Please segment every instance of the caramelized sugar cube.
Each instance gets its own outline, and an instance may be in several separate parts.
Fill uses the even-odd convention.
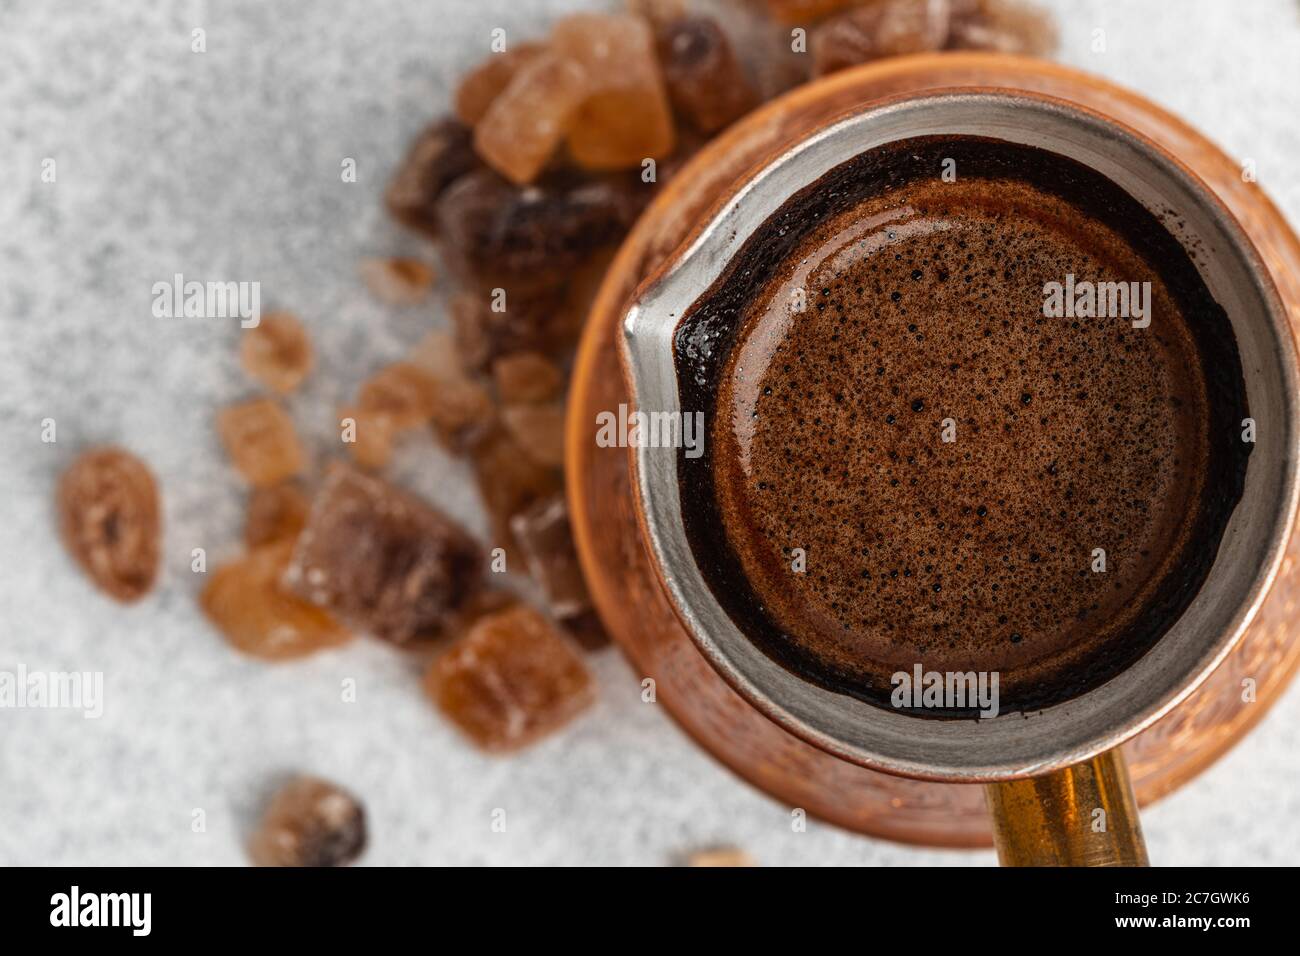
[[[446,331],[435,331],[426,336],[410,353],[410,363],[423,371],[432,383],[430,415],[436,432],[447,447],[455,451],[467,449],[489,430],[495,420],[495,406],[487,388],[465,372],[454,338]]]
[[[61,476],[56,494],[61,537],[69,553],[96,586],[119,602],[137,601],[152,588],[158,572],[161,532],[161,513],[158,488],[152,473],[140,459],[118,447],[101,447],[84,451]]]
[[[352,636],[328,613],[282,588],[281,578],[288,565],[294,544],[288,537],[254,549],[242,559],[223,565],[211,575],[200,597],[201,608],[231,645],[243,653],[266,660],[283,660],[301,657],[346,642]]]
[[[391,459],[398,431],[391,417],[385,413],[354,406],[344,406],[339,410],[340,434],[353,461],[359,466],[368,470],[380,470],[387,467]]]
[[[474,146],[481,158],[504,176],[518,184],[531,183],[548,162],[569,129],[574,114],[588,94],[588,76],[580,64],[570,57],[547,51],[538,54],[521,65],[506,87],[493,101],[474,131]]]
[[[385,198],[388,209],[396,219],[410,227],[432,235],[437,231],[436,204],[441,195],[453,182],[481,165],[473,146],[472,129],[453,119],[444,119],[425,129],[413,143],[386,190]]]
[[[552,400],[560,395],[564,382],[564,375],[560,368],[543,354],[533,351],[525,351],[502,356],[493,361],[492,370],[498,395],[503,404],[535,404]]]
[[[478,547],[457,524],[424,501],[382,480],[342,465],[333,466],[312,506],[308,521],[298,539],[283,582],[298,594],[355,627],[397,644],[435,637],[481,585],[482,560]]]
[[[431,266],[417,259],[408,257],[366,258],[361,262],[361,274],[372,294],[383,303],[398,306],[408,306],[418,304],[426,299],[434,281],[435,272]]]
[[[567,139],[570,155],[582,167],[593,170],[639,169],[646,158],[663,158],[672,152],[676,141],[673,120],[655,52],[653,32],[645,20],[627,14],[575,14],[558,21],[552,35],[552,48],[562,55],[580,63],[589,81],[589,92],[573,120]]]
[[[404,430],[424,424],[432,417],[437,397],[438,384],[424,368],[412,362],[396,362],[382,368],[363,383],[358,396],[358,404],[361,410],[375,415],[387,417],[395,429]]]
[[[639,173],[614,174],[590,179],[567,173],[552,173],[527,190],[514,187],[487,169],[465,176],[446,193],[439,205],[439,217],[450,263],[468,280],[488,292],[496,288],[508,289],[508,307],[520,297],[539,297],[562,287],[568,275],[602,249],[618,243],[653,195],[653,184],[642,183]]]
[[[1057,30],[1050,14],[1031,5],[1010,0],[962,0],[961,4],[954,3],[953,15],[948,43],[949,48],[985,50],[1007,54],[1047,56],[1054,52],[1058,44]]]
[[[553,403],[545,405],[517,405],[505,407],[502,411],[502,420],[517,444],[527,455],[540,465],[558,468],[563,466],[565,418],[564,408],[561,404]]]
[[[515,751],[558,729],[591,704],[594,698],[592,680],[576,648],[536,610],[521,605],[482,618],[431,666],[426,677],[426,689],[441,711],[480,748],[493,752]]]
[[[949,0],[881,0],[839,15],[817,27],[810,36],[814,73],[819,76],[879,58],[937,50],[943,47],[948,37],[951,10]]]
[[[241,362],[246,373],[268,389],[279,394],[287,394],[296,388],[311,370],[314,360],[313,348],[302,324],[293,314],[281,311],[262,315],[258,325],[243,332],[240,348]]]
[[[725,34],[714,19],[696,16],[677,19],[665,24],[658,33],[658,51],[671,101],[675,112],[701,132],[711,133],[728,125],[757,105],[757,97]]]
[[[237,469],[255,487],[265,487],[279,483],[299,473],[303,468],[304,456],[289,416],[277,403],[269,399],[261,398],[226,408],[218,414],[218,431],[228,454]]]
[[[251,549],[280,541],[295,539],[305,523],[311,502],[298,482],[287,482],[270,487],[255,488],[250,495],[245,524],[244,539],[246,546]]]
[[[347,865],[359,857],[368,841],[364,809],[355,797],[333,784],[317,778],[300,776],[287,783],[273,797],[249,846],[250,856],[257,866],[329,867]]]
[[[746,852],[736,847],[719,847],[695,852],[689,857],[688,865],[692,867],[753,867],[757,865],[753,858]]]
[[[535,503],[512,517],[511,528],[529,576],[539,585],[546,596],[549,609],[556,618],[563,620],[578,616],[590,608],[590,600],[572,536],[564,494],[555,494]]]
[[[495,546],[504,547],[508,553],[514,553],[516,544],[509,525],[510,518],[540,499],[561,490],[563,486],[561,471],[538,463],[522,449],[505,428],[497,428],[473,449],[472,459],[479,488],[492,521]]]
[[[512,45],[500,53],[491,53],[476,67],[463,77],[455,95],[455,112],[462,122],[471,126],[475,125],[485,116],[493,102],[504,91],[521,67],[535,58],[546,48],[540,43],[525,42]]]

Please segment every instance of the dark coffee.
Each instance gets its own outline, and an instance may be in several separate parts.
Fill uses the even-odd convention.
[[[708,584],[740,628],[764,651],[806,680],[886,707],[898,671],[998,672],[1002,711],[1040,709],[1107,682],[1152,647],[1188,605],[1207,575],[1231,511],[1241,497],[1249,445],[1240,439],[1247,412],[1242,370],[1230,324],[1181,245],[1157,218],[1115,184],[1074,160],[1033,148],[977,137],[929,137],[893,144],[848,162],[787,202],[753,237],[678,327],[675,344],[683,409],[706,411],[706,455],[680,459],[681,496],[688,537]]]

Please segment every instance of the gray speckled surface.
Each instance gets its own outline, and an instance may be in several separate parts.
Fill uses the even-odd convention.
[[[411,134],[446,106],[453,79],[482,54],[491,27],[535,34],[559,12],[598,5],[574,0],[376,0],[77,3],[73,0],[0,0],[0,501],[0,669],[103,670],[105,714],[97,721],[66,711],[0,709],[0,863],[240,864],[242,834],[269,780],[295,768],[315,771],[350,785],[367,801],[374,835],[365,863],[661,863],[698,844],[740,843],[766,864],[990,864],[992,854],[921,851],[848,835],[818,823],[792,834],[788,810],[747,787],[698,751],[657,707],[641,704],[635,675],[612,649],[594,657],[602,700],[576,727],[512,760],[486,759],[465,746],[419,695],[416,665],[370,640],[297,664],[273,668],[235,656],[198,616],[189,550],[203,546],[213,562],[235,553],[245,493],[220,453],[211,424],[217,407],[253,392],[236,365],[237,324],[230,320],[156,320],[149,313],[151,285],[172,275],[261,281],[264,307],[290,306],[309,323],[321,368],[289,405],[303,435],[325,449],[333,407],[371,370],[420,337],[429,320],[379,306],[356,278],[360,256],[418,248],[383,217],[378,193]],[[1261,182],[1294,221],[1300,221],[1300,9],[1292,0],[1056,2],[1065,35],[1061,59],[1133,87],[1196,124],[1235,156],[1255,158]],[[1294,863],[1300,849],[1300,687],[1293,687],[1259,728],[1214,769],[1145,815],[1152,858],[1161,864]],[[52,533],[52,482],[82,444],[124,442],[150,462],[163,484],[167,530],[162,586],[141,605],[123,609],[97,594],[72,568]],[[404,448],[394,474],[480,531],[485,524],[463,468],[427,444]],[[342,158],[357,159],[359,183],[340,183]],[[42,419],[57,420],[58,443],[40,442]],[[194,26],[207,30],[207,53],[189,51]],[[1107,29],[1107,53],[1089,51],[1093,28]],[[57,184],[40,182],[43,158],[57,160]],[[492,809],[507,809],[507,832],[491,832]],[[344,678],[357,680],[358,701],[339,700]],[[206,832],[192,832],[194,809],[206,811]]]

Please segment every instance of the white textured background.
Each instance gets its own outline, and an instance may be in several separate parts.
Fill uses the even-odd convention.
[[[172,276],[261,280],[264,307],[289,306],[307,321],[321,367],[290,405],[303,435],[328,448],[333,408],[366,374],[419,338],[429,320],[379,307],[356,278],[358,257],[418,248],[382,215],[379,193],[408,139],[446,106],[456,77],[484,54],[490,28],[503,25],[516,38],[539,32],[560,12],[606,5],[593,0],[192,0],[0,0],[0,644],[0,669],[99,670],[106,674],[106,714],[97,722],[68,711],[0,710],[0,864],[240,864],[242,839],[269,781],[291,770],[315,771],[351,787],[365,799],[372,825],[369,863],[665,864],[700,844],[739,843],[767,864],[991,864],[992,853],[926,852],[852,836],[817,823],[794,835],[786,809],[741,783],[691,745],[659,708],[640,704],[635,676],[613,648],[593,658],[603,697],[573,729],[511,760],[488,759],[467,748],[421,697],[414,663],[372,640],[301,663],[272,667],[236,656],[198,615],[189,550],[202,545],[214,563],[237,552],[245,493],[215,442],[213,411],[253,392],[236,365],[237,326],[230,320],[154,320],[149,313],[151,283]],[[1263,185],[1296,223],[1300,220],[1300,6],[1293,0],[1055,0],[1064,33],[1060,59],[1130,86],[1192,121],[1235,156],[1255,158]],[[1144,815],[1153,860],[1164,864],[1286,863],[1300,855],[1300,686],[1296,686],[1245,742],[1201,778]],[[165,497],[166,547],[161,587],[139,606],[123,608],[100,596],[70,564],[53,534],[51,492],[57,474],[83,444],[123,442],[157,471]],[[404,449],[395,475],[477,529],[485,527],[467,472],[427,443]],[[340,703],[340,681],[351,676],[360,686],[357,704]],[[340,183],[341,158],[357,159],[360,183]],[[42,158],[57,159],[58,184],[40,183]],[[58,443],[40,443],[40,420],[57,419]],[[190,52],[190,30],[207,29],[207,53]],[[492,834],[488,815],[507,809],[508,833]],[[1107,30],[1107,53],[1089,52],[1093,28]],[[191,832],[193,809],[206,810],[207,832]]]

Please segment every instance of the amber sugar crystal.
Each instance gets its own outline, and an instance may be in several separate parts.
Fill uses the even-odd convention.
[[[57,489],[57,509],[62,540],[73,559],[101,590],[121,602],[137,601],[152,588],[158,572],[161,538],[161,510],[157,483],[147,466],[135,456],[117,447],[104,447],[85,450],[63,474]]]
[[[294,542],[290,537],[255,548],[243,558],[221,566],[211,574],[200,598],[201,608],[230,644],[243,653],[266,660],[283,660],[301,657],[345,642],[352,636],[329,613],[305,601],[282,586],[281,579],[288,565]]]
[[[573,121],[567,140],[570,154],[579,165],[590,170],[613,170],[640,167],[646,159],[667,157],[676,145],[672,114],[657,59],[652,28],[643,18],[625,14],[575,14],[558,21],[552,35],[552,49],[580,64],[589,79],[589,93]]]
[[[434,269],[422,260],[411,257],[396,256],[363,259],[360,268],[362,278],[376,298],[387,304],[397,306],[409,306],[419,304],[427,298],[435,277]]]
[[[240,347],[241,362],[247,374],[270,390],[279,394],[286,394],[294,390],[310,372],[314,361],[313,349],[304,327],[299,319],[291,313],[280,311],[262,315],[258,325],[243,332]]]
[[[255,488],[250,495],[245,522],[244,540],[249,549],[280,541],[295,539],[305,523],[310,506],[309,498],[299,483],[291,481],[265,488]]]
[[[454,100],[456,114],[463,123],[473,126],[485,116],[494,101],[505,90],[521,67],[533,60],[546,49],[542,43],[524,42],[510,45],[505,51],[491,53],[461,79]]]
[[[545,166],[568,131],[575,112],[588,94],[588,76],[580,64],[569,57],[545,50],[521,66],[504,89],[493,101],[474,131],[475,149],[484,160],[501,174],[517,184],[531,183]]]
[[[495,546],[504,547],[509,554],[514,552],[516,543],[509,525],[510,519],[537,501],[561,490],[563,483],[561,472],[557,469],[540,464],[521,447],[503,426],[494,430],[472,450],[472,461],[485,507],[491,517]]]
[[[562,370],[542,353],[525,351],[499,357],[492,365],[492,371],[499,399],[506,405],[542,403],[559,397],[564,385],[564,376]]]
[[[338,463],[332,467],[314,501],[308,521],[298,539],[284,582],[296,593],[358,629],[398,644],[435,637],[482,585],[483,560],[478,547],[460,527],[429,504],[383,480]]]
[[[257,866],[324,867],[348,865],[361,855],[367,843],[367,829],[364,809],[355,797],[336,785],[315,777],[301,776],[293,779],[276,792],[249,844],[250,857]]]
[[[369,470],[379,470],[388,466],[393,454],[398,431],[390,416],[382,412],[373,411],[352,405],[341,407],[338,411],[340,434],[353,461],[362,468]]]
[[[521,605],[480,618],[476,624],[431,666],[426,677],[426,689],[441,711],[480,748],[496,753],[519,749],[558,729],[590,705],[595,697],[591,677],[577,650],[561,632],[536,610]]]
[[[298,474],[304,466],[304,454],[289,416],[276,402],[263,397],[223,409],[218,416],[218,432],[229,456],[236,468],[255,487],[264,487],[276,484]]]
[[[565,414],[563,406],[557,403],[543,404],[526,404],[507,406],[502,411],[502,420],[518,446],[535,462],[541,465],[556,468],[563,466],[564,456]]]
[[[1050,14],[1031,5],[1013,0],[954,0],[948,47],[956,49],[975,49],[1021,55],[1048,56],[1058,46],[1058,34]]]

